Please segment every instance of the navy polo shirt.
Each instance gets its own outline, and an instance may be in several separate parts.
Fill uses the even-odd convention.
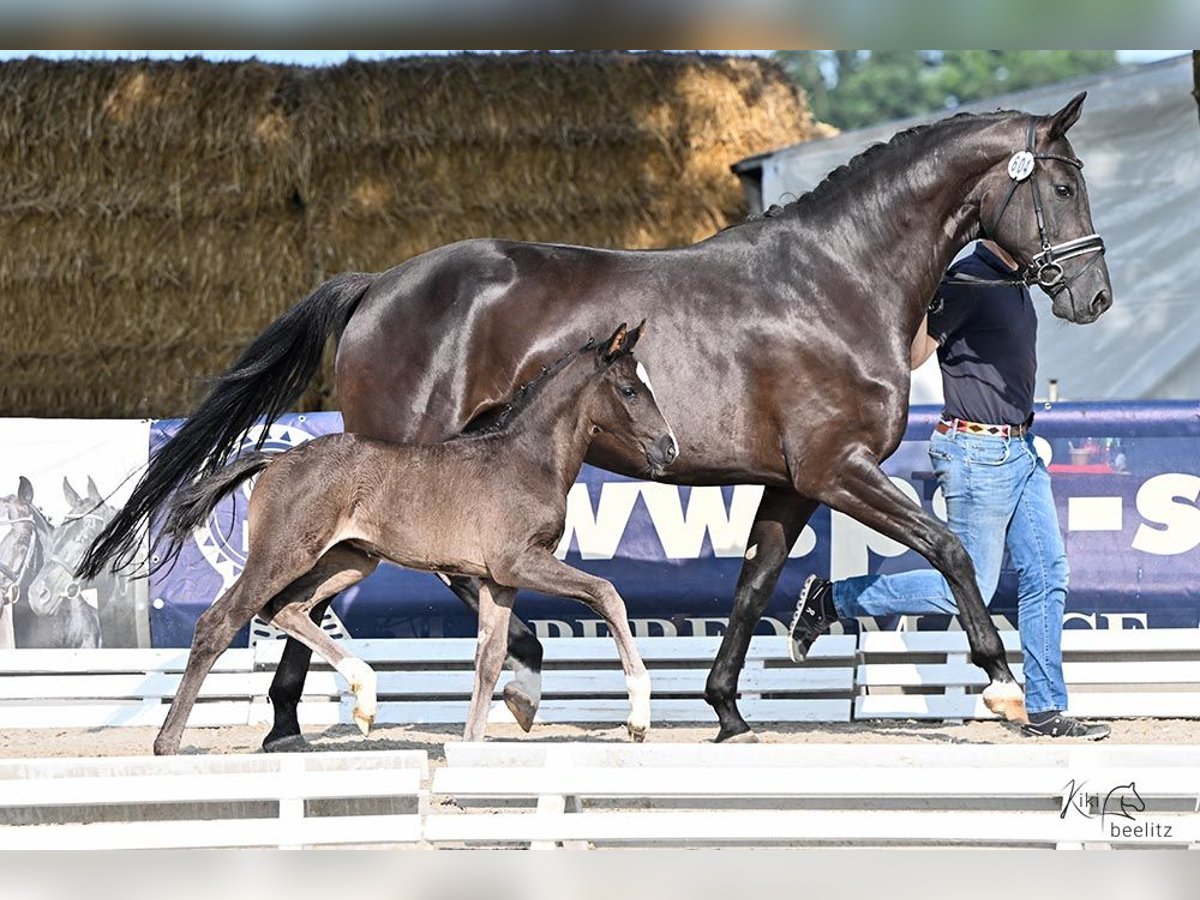
[[[937,340],[945,400],[944,415],[982,423],[1015,425],[1026,422],[1032,410],[1036,376],[1036,350],[1037,316],[1028,288],[1023,285],[988,285],[943,281],[928,315],[928,333]],[[1013,279],[1015,273],[997,256],[978,242],[973,253],[956,263],[950,270],[989,280]]]

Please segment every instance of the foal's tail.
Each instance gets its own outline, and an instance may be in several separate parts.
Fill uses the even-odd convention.
[[[351,272],[329,280],[273,322],[216,381],[205,401],[177,432],[154,456],[126,504],[93,541],[77,570],[81,578],[95,578],[110,562],[115,570],[130,564],[148,527],[150,516],[183,486],[217,471],[248,429],[261,417],[268,425],[295,403],[319,366],[326,341],[331,334],[340,333],[376,276]],[[180,535],[171,533],[170,542],[155,569],[173,559],[181,548]]]
[[[230,464],[175,492],[167,504],[167,513],[160,533],[175,547],[186,540],[193,531],[204,523],[220,501],[241,483],[266,468],[273,459],[273,455],[261,452],[253,452],[242,456]]]

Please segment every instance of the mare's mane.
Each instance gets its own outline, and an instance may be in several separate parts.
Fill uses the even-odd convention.
[[[765,210],[729,227],[734,228],[747,223],[782,217],[797,213],[814,204],[821,203],[838,189],[875,165],[892,160],[896,151],[907,147],[919,136],[949,129],[952,125],[991,124],[1001,119],[1029,114],[1014,110],[998,110],[987,113],[974,113],[962,112],[934,122],[921,124],[898,131],[888,141],[873,143],[848,161],[829,172],[814,188],[795,199],[782,205],[774,204]]]

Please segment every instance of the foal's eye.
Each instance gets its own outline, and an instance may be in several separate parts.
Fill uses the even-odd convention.
[[[1072,196],[1074,192],[1071,186],[1066,184],[1055,185],[1055,191],[1058,196],[1064,198],[1068,198]]]
[[[625,386],[620,389],[621,394],[625,397],[631,399],[635,397],[637,393],[635,389],[631,387]]]

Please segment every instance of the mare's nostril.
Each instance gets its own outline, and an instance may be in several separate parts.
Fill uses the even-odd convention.
[[[1091,310],[1093,314],[1098,316],[1108,309],[1111,305],[1111,300],[1107,292],[1102,290],[1095,295],[1091,305]]]
[[[658,443],[661,456],[665,464],[670,465],[678,456],[678,449],[675,441],[673,437],[668,435],[660,439]]]

